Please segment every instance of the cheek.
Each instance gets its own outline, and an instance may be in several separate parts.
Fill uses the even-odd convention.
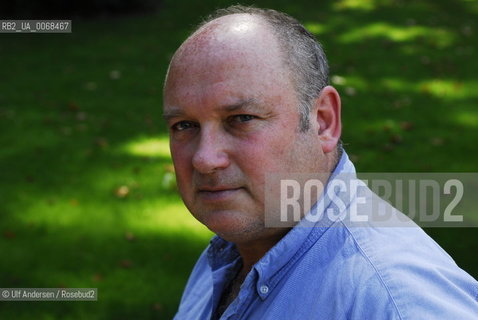
[[[265,172],[278,170],[284,162],[286,155],[289,155],[292,144],[292,134],[285,135],[273,130],[271,130],[258,137],[248,142],[244,148],[243,157],[250,160],[254,166],[259,167]]]
[[[184,144],[180,143],[171,142],[170,145],[170,149],[173,162],[175,166],[179,167],[184,170],[189,162],[190,164],[191,162],[192,156],[193,154],[191,148]]]
[[[179,188],[181,192],[191,184],[187,182],[191,180],[192,171],[191,156],[186,149],[177,146],[171,145],[171,152],[172,160],[174,165],[177,183]]]
[[[274,143],[269,139],[268,135],[260,135],[236,145],[237,147],[234,157],[236,162],[248,179],[252,181],[256,185],[262,185],[264,181],[266,172],[274,171],[277,167],[277,163],[280,162],[280,156],[281,150],[275,147]]]

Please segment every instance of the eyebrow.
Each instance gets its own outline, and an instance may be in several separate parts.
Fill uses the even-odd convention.
[[[253,98],[248,98],[250,99],[240,100],[239,102],[229,105],[224,105],[217,108],[218,110],[222,110],[227,112],[244,111],[251,111],[256,110],[258,104],[257,100]],[[167,121],[173,118],[180,117],[184,115],[184,113],[181,108],[174,106],[167,108],[169,109],[163,112],[163,120]]]
[[[183,113],[180,108],[176,107],[171,107],[166,111],[163,110],[163,114],[162,115],[164,120],[167,121],[171,119],[172,118],[178,117],[182,115],[183,115]]]
[[[245,111],[250,110],[254,110],[256,109],[258,104],[257,100],[253,98],[249,98],[249,99],[239,101],[239,102],[232,105],[229,105],[221,106],[220,109],[223,109],[228,112],[240,111],[245,110]]]

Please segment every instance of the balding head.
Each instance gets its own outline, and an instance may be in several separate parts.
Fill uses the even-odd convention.
[[[203,25],[190,36],[181,46],[177,51],[172,61],[185,55],[194,55],[206,51],[211,51],[211,46],[219,45],[224,48],[229,47],[233,50],[238,49],[242,51],[241,47],[258,45],[260,43],[252,43],[249,41],[264,41],[267,37],[275,43],[275,38],[269,25],[263,21],[260,17],[254,15],[244,14],[233,14],[215,19]]]
[[[184,42],[173,57],[168,73],[165,90],[172,86],[178,86],[177,79],[187,79],[189,88],[202,84],[199,79],[206,74],[213,75],[219,83],[233,71],[242,74],[251,70],[260,70],[263,78],[273,74],[272,78],[282,82],[286,85],[293,87],[293,82],[290,77],[290,71],[283,65],[284,57],[279,43],[270,26],[259,17],[247,14],[234,14],[218,18],[202,26]],[[246,63],[249,68],[244,68]]]
[[[286,14],[269,9],[263,9],[239,6],[232,6],[225,9],[220,9],[211,15],[201,24],[193,35],[197,34],[205,28],[210,31],[219,25],[224,22],[223,18],[232,16],[243,15],[247,15],[255,19],[256,23],[261,23],[268,27],[271,35],[275,37],[281,50],[281,54],[283,65],[291,72],[289,76],[294,85],[298,99],[298,109],[301,116],[300,128],[304,131],[309,128],[309,115],[312,103],[319,96],[321,89],[328,85],[328,65],[326,57],[321,46],[312,34],[308,31],[295,19]]]

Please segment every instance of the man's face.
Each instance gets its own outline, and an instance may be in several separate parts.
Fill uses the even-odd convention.
[[[320,159],[324,158],[315,125],[307,133],[299,132],[298,100],[290,77],[281,60],[278,44],[266,26],[255,18],[246,15],[235,15],[218,19],[221,24],[199,32],[187,41],[178,51],[171,65],[165,88],[164,112],[170,131],[170,146],[180,193],[187,207],[197,219],[223,238],[238,243],[271,237],[285,231],[264,228],[264,186],[266,173],[305,172],[316,172],[324,169]]]

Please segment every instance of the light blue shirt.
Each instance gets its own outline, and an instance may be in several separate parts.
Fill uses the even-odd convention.
[[[255,264],[245,279],[238,296],[225,311],[220,319],[302,319],[364,319],[442,319],[453,320],[478,319],[478,282],[457,266],[450,256],[420,228],[414,224],[402,227],[383,227],[370,224],[366,226],[355,227],[343,219],[329,219],[325,216],[312,226],[305,218],[287,234]],[[234,245],[216,236],[200,257],[191,274],[175,318],[177,320],[211,319],[219,302],[222,292],[241,265],[240,257]],[[344,151],[341,159],[329,181],[343,173],[355,174],[355,170]],[[342,213],[346,214],[358,195],[347,193],[336,193],[346,205]],[[329,197],[324,196],[316,207],[341,211]],[[377,197],[365,186],[360,193],[368,198]]]

